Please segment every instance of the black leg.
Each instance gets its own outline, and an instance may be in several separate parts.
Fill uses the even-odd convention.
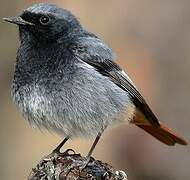
[[[60,150],[64,144],[68,141],[69,137],[68,137],[64,138],[64,139],[53,151],[53,153],[60,153]]]
[[[87,160],[83,160],[83,163],[80,167],[81,172],[85,167],[86,167],[90,160],[90,158],[98,142],[100,138],[102,133],[98,133],[98,134],[95,140],[92,145],[92,147],[91,147],[89,152],[85,159]]]
[[[92,154],[95,148],[95,147],[97,144],[100,138],[102,133],[98,133],[98,134],[89,152],[87,156],[87,158],[91,158],[90,157]]]

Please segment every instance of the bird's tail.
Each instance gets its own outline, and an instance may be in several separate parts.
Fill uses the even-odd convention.
[[[177,143],[183,145],[187,145],[187,142],[181,137],[177,135],[173,132],[174,131],[170,129],[164,125],[165,124],[160,123],[160,126],[144,125],[138,125],[137,123],[137,126],[144,130],[153,136],[160,141],[170,146],[172,146],[176,144]]]
[[[160,141],[170,146],[172,146],[176,144],[177,143],[183,145],[187,145],[187,143],[183,138],[179,136],[175,133],[174,133],[172,129],[168,128],[167,126],[160,122],[159,121],[159,125],[154,125],[148,122],[145,117],[143,117],[141,113],[139,113],[135,115],[137,115],[132,122],[134,124],[140,128],[144,130]]]

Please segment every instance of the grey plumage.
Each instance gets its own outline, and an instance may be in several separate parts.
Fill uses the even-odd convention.
[[[25,116],[32,125],[45,128],[50,129],[68,136],[84,136],[88,137],[88,135],[92,136],[96,136],[98,132],[103,131],[106,126],[119,119],[119,114],[131,103],[126,93],[116,85],[100,74],[94,69],[83,63],[76,63],[76,71],[71,75],[75,75],[68,81],[63,78],[56,81],[49,81],[49,79],[45,79],[40,82],[35,82],[24,86],[14,93],[14,97],[15,101],[19,106]]]
[[[45,36],[36,39],[42,32],[46,35],[47,31],[33,29],[29,33],[27,29],[21,27],[20,30],[21,45],[18,52],[12,91],[14,100],[24,115],[29,121],[31,125],[56,131],[70,137],[79,136],[92,137],[103,131],[107,126],[115,122],[122,121],[126,121],[133,117],[132,115],[124,118],[119,118],[123,112],[127,111],[128,106],[132,105],[131,101],[127,93],[110,80],[110,78],[103,75],[95,68],[83,60],[91,60],[96,59],[99,61],[103,61],[107,59],[111,60],[115,60],[115,55],[111,49],[100,39],[95,35],[84,30],[76,18],[67,11],[56,7],[55,5],[39,4],[41,5],[35,5],[24,11],[21,17],[28,18],[32,15],[43,13],[50,14],[60,19],[67,18],[62,21],[67,21],[68,15],[73,29],[78,31],[72,31],[72,36],[69,28],[68,34],[64,29],[64,36],[57,37],[57,29]],[[73,23],[78,25],[73,28]],[[66,15],[61,15],[62,13],[66,13]]]
[[[31,125],[39,128],[57,132],[66,136],[62,143],[56,148],[56,152],[59,151],[63,144],[71,137],[81,136],[86,137],[92,137],[97,136],[89,152],[88,157],[90,157],[102,133],[107,126],[117,123],[133,123],[167,145],[173,145],[176,143],[186,145],[187,143],[184,139],[178,136],[172,131],[164,125],[160,123],[149,107],[128,76],[115,62],[116,55],[108,45],[96,35],[85,30],[75,16],[65,9],[60,8],[55,5],[41,3],[32,6],[25,10],[19,17],[5,18],[6,21],[19,25],[20,40],[21,44],[18,50],[13,83],[12,88],[12,95],[15,102]]]

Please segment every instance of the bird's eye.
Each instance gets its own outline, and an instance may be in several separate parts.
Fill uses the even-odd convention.
[[[42,25],[47,25],[49,23],[50,19],[48,16],[43,16],[45,15],[41,16],[39,20]]]

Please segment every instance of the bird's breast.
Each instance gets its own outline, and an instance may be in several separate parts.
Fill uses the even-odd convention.
[[[26,118],[34,126],[51,130],[67,135],[74,136],[94,136],[99,132],[103,131],[107,126],[113,123],[125,120],[129,120],[132,116],[134,109],[127,93],[121,89],[107,78],[103,76],[93,69],[83,65],[79,66],[76,72],[68,77],[63,77],[56,81],[52,79],[47,81],[43,80],[39,83],[34,83],[20,87],[18,90],[13,93],[14,100]]]

